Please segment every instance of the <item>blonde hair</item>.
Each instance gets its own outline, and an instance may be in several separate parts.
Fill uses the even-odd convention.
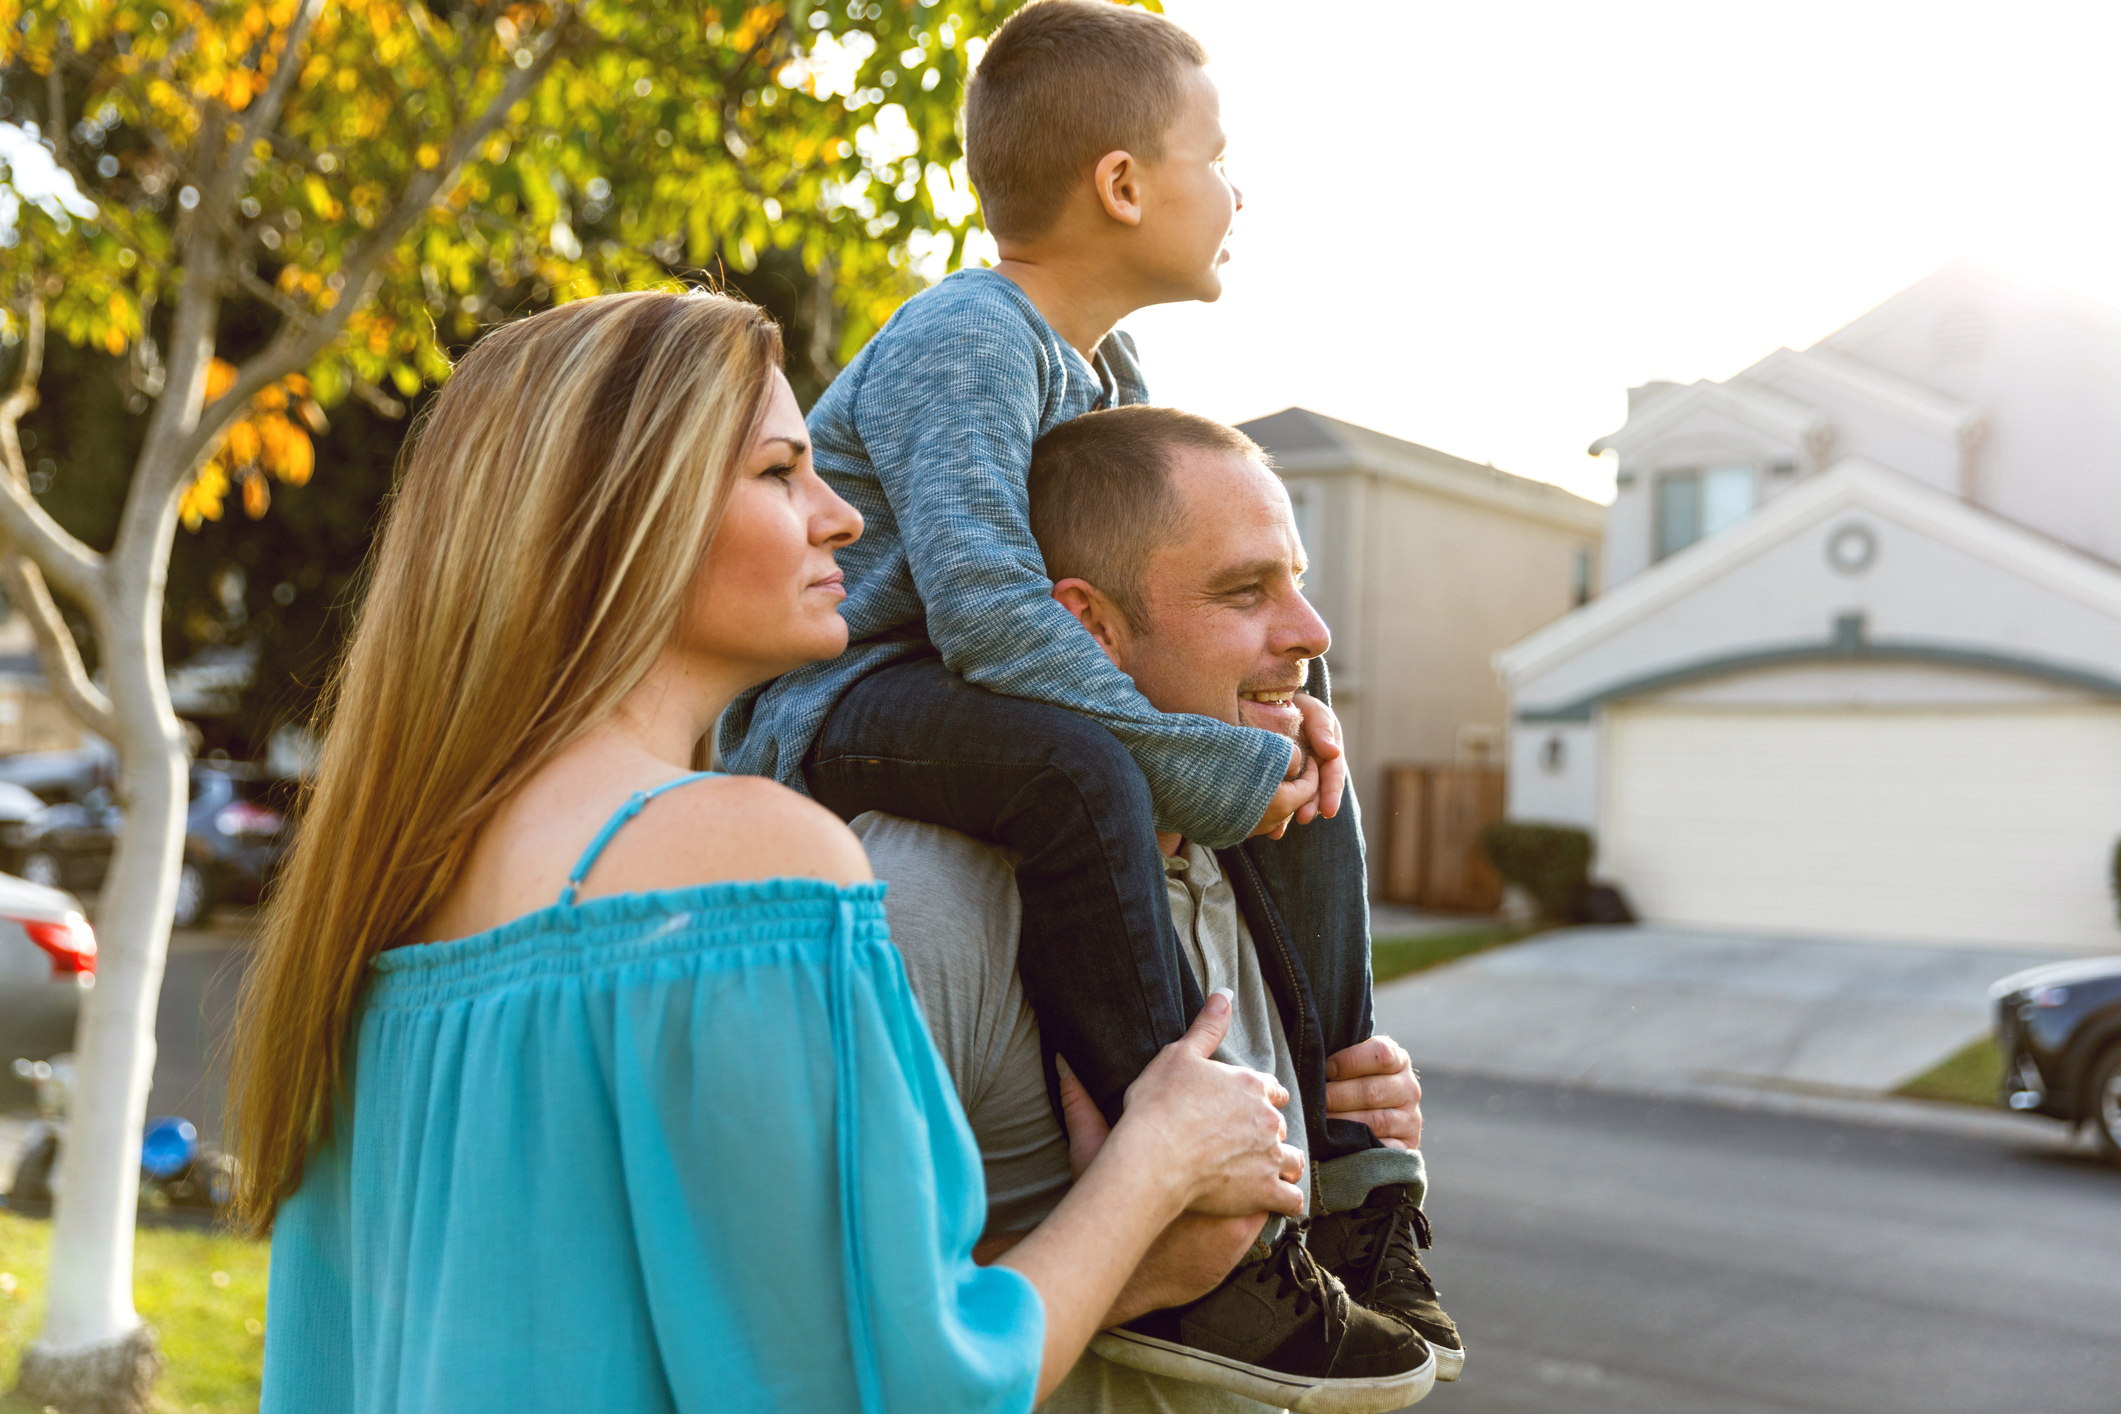
[[[299,832],[266,908],[263,939],[244,990],[229,1088],[238,1162],[237,1221],[261,1232],[300,1182],[308,1149],[329,1134],[345,1071],[349,1029],[374,955],[400,942],[448,893],[482,824],[545,762],[624,699],[668,643],[722,513],[735,470],[762,415],[782,353],[778,328],[755,306],[719,294],[640,292],[579,301],[493,331],[470,350],[434,402],[388,510],[351,643],[319,710],[324,749],[299,811]]]

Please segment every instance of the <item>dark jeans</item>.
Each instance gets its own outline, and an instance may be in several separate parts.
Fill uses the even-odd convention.
[[[1061,1053],[1109,1120],[1117,1122],[1125,1090],[1163,1046],[1181,1037],[1203,1000],[1173,929],[1146,781],[1119,740],[1089,718],[1045,704],[990,693],[951,674],[933,654],[889,667],[857,683],[836,705],[805,764],[811,795],[848,821],[871,809],[944,826],[1013,850],[1022,911],[1018,971],[1048,1054]],[[1240,848],[1252,868],[1233,878],[1298,1062],[1313,1163],[1376,1145],[1364,1125],[1324,1119],[1322,1057],[1369,1037],[1371,1024],[1368,915],[1361,832],[1351,792],[1337,817],[1290,828],[1283,840],[1253,839]],[[1310,686],[1324,695],[1322,666]]]

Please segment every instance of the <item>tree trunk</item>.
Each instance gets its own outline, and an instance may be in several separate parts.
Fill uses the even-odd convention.
[[[112,564],[114,591],[99,624],[118,731],[124,820],[97,912],[98,983],[86,999],[77,1045],[78,1077],[66,1138],[65,1182],[55,1201],[48,1306],[41,1338],[24,1353],[17,1392],[34,1404],[51,1404],[71,1414],[144,1414],[159,1363],[152,1329],[143,1325],[132,1301],[133,1251],[141,1141],[155,1056],[155,1022],[184,839],[189,750],[168,698],[161,649],[159,560],[151,566]],[[128,583],[144,572],[154,585]]]

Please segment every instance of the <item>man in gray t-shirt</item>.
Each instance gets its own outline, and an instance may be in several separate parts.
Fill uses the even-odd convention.
[[[890,926],[934,1043],[946,1062],[983,1157],[989,1205],[989,1240],[1029,1231],[1060,1202],[1072,1181],[1067,1141],[1047,1099],[1037,1023],[1025,1001],[1015,971],[1020,914],[1011,865],[999,851],[942,827],[871,813],[852,823],[878,877],[888,881]],[[1210,852],[1182,846],[1168,875],[1174,921],[1204,992],[1228,986],[1233,993],[1233,1023],[1219,1058],[1276,1074],[1299,1107],[1287,1041],[1258,969],[1258,959],[1230,886]],[[1269,1407],[1214,1387],[1150,1375],[1088,1353],[1042,1409],[1047,1414],[1263,1414]],[[1409,1085],[1404,1109],[1412,1116],[1408,1138],[1418,1139],[1418,1089]],[[1289,1113],[1290,1142],[1303,1147],[1304,1116]],[[1396,1076],[1403,1066],[1388,1059],[1379,1073]],[[1388,1039],[1370,1045],[1397,1056]]]
[[[940,827],[871,812],[852,822],[877,876],[889,882],[888,909],[892,932],[933,1040],[949,1069],[984,1159],[991,1239],[1027,1232],[1057,1205],[1072,1182],[1067,1142],[1048,1102],[1037,1026],[1015,974],[1020,909],[1010,864],[999,851]],[[1174,920],[1204,991],[1231,986],[1234,1018],[1219,1059],[1276,1074],[1299,1107],[1288,1047],[1232,893],[1209,851],[1188,849],[1173,857],[1187,866],[1170,874]],[[1216,1388],[1151,1375],[1087,1354],[1042,1409],[1043,1414],[1262,1414],[1270,1407]],[[1303,1115],[1290,1113],[1288,1142],[1303,1147]]]
[[[1289,1092],[1288,1135],[1308,1152],[1335,1153],[1349,1130],[1385,1147],[1353,1147],[1304,1174],[1309,1223],[1301,1238],[1274,1218],[1251,1255],[1218,1284],[1214,1272],[1235,1258],[1191,1224],[1177,1227],[1142,1269],[1128,1312],[1162,1306],[1105,1331],[1048,1407],[1080,1411],[1247,1411],[1331,1393],[1337,1407],[1394,1408],[1422,1397],[1446,1354],[1431,1329],[1456,1342],[1414,1255],[1425,1175],[1418,1151],[1418,1091],[1403,1052],[1382,1037],[1357,1042],[1325,1060],[1310,963],[1268,894],[1257,859],[1241,847],[1212,853],[1175,833],[1158,833],[1174,935],[1197,995],[1225,987],[1234,1005],[1221,1059],[1276,1075]],[[1159,711],[1194,713],[1298,736],[1308,662],[1324,652],[1330,636],[1301,593],[1303,557],[1285,493],[1256,448],[1233,431],[1162,409],[1122,409],[1069,423],[1071,455],[1032,464],[1031,519],[1059,601]],[[991,1256],[1043,1219],[1073,1181],[1068,1144],[1050,1106],[1041,1037],[1016,975],[1021,909],[1010,864],[999,852],[938,827],[871,813],[853,822],[889,895],[891,926],[935,1042],[951,1070],[985,1160],[990,1209],[984,1252]],[[1332,1002],[1346,1002],[1349,968],[1328,958]]]

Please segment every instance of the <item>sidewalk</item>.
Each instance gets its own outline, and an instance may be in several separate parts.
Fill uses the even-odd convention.
[[[2051,959],[2047,953],[1757,936],[1644,927],[1574,927],[1387,984],[1376,995],[1377,1029],[1396,1038],[1421,1066],[1529,1080],[1641,1089],[1676,1086],[1737,1087],[1853,1097],[1890,1092],[1989,1031],[1988,983],[2009,973]]]

